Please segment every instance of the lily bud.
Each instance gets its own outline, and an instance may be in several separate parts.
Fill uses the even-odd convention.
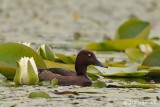
[[[33,85],[37,84],[39,80],[38,75],[38,70],[37,68],[34,60],[32,56],[32,58],[24,57],[25,58],[21,58],[19,62],[17,60],[17,67],[16,74],[14,78],[14,80],[15,84],[20,85],[24,84],[25,85]]]
[[[47,60],[54,61],[55,60],[53,50],[48,46],[50,45],[41,45],[38,49],[37,51],[42,58]]]

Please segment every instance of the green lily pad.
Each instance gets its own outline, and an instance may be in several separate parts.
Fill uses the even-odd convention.
[[[46,60],[44,60],[45,64],[46,64],[47,68],[62,68],[70,70],[75,71],[74,65],[72,64],[64,64],[50,61]]]
[[[46,66],[42,58],[31,48],[27,46],[17,43],[3,43],[5,44],[0,44],[0,51],[1,49],[0,56],[0,61],[3,62],[7,63],[15,67],[17,66],[16,63],[16,61],[20,60],[20,58],[25,56],[26,57],[33,57],[35,61],[38,68],[46,68]]]
[[[86,46],[86,49],[98,51],[125,51],[125,49],[130,48],[135,48],[139,46],[141,44],[148,44],[154,49],[158,48],[159,47],[160,47],[159,45],[149,40],[137,39],[124,39],[120,40],[116,40],[106,41],[99,43],[92,43]]]
[[[159,86],[150,84],[135,84],[133,85],[108,85],[108,87],[112,87],[123,88],[142,88],[146,89],[151,88],[160,88]]]
[[[106,83],[99,80],[95,81],[92,85],[92,87],[96,87],[101,88],[106,87]]]
[[[58,85],[58,81],[55,77],[51,82],[51,86],[56,87],[57,83]]]
[[[17,67],[16,61],[20,60],[20,58],[25,56],[28,57],[33,57],[38,68],[46,68],[46,66],[42,58],[31,48],[27,46],[17,43],[3,43],[5,44],[0,44],[0,51],[1,49],[0,56],[0,64],[1,62],[0,69],[0,73],[6,77],[8,79],[13,79],[16,73],[16,65]]]
[[[8,64],[3,62],[0,62],[0,73],[8,79],[10,80],[13,79],[16,73],[16,68],[11,65]]]
[[[57,53],[56,52],[56,56],[65,63],[68,64],[74,64],[76,59],[76,57],[74,56],[68,56],[63,54]]]
[[[28,98],[51,98],[51,96],[45,92],[31,92],[28,96]]]
[[[127,48],[125,51],[126,54],[130,60],[135,61],[142,61],[144,59],[144,55],[143,54],[139,49],[135,48]]]
[[[131,19],[129,20],[124,23],[119,27],[116,35],[116,39],[123,39],[134,38],[147,39],[150,32],[150,23],[148,22],[143,21],[136,19]]]
[[[44,80],[46,81],[42,81],[38,83],[38,85],[43,86],[50,86],[51,85],[50,80]]]
[[[149,69],[149,73],[146,75],[149,77],[160,77],[160,68],[158,69]]]
[[[114,67],[104,68],[96,66],[95,67],[97,70],[97,72],[94,72],[98,75],[112,77],[143,77],[147,75],[148,71],[149,70],[141,70],[137,71],[138,65],[135,63],[127,67]]]
[[[142,66],[160,66],[160,48],[155,50],[147,56],[144,60],[142,64]]]

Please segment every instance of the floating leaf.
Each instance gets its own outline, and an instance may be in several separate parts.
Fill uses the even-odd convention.
[[[144,60],[142,64],[142,66],[160,66],[160,48],[155,50],[147,56]]]
[[[70,70],[75,71],[74,65],[72,64],[63,64],[59,63],[46,60],[44,60],[45,64],[46,64],[47,68],[62,68]]]
[[[125,51],[125,52],[130,60],[135,61],[142,61],[144,58],[143,52],[142,54],[141,51],[139,49],[135,48],[127,48]]]
[[[50,80],[47,80],[39,82],[39,85],[46,86],[50,86]]]
[[[11,65],[8,64],[4,62],[0,62],[0,73],[8,79],[10,80],[13,79],[16,73],[16,68]]]
[[[149,69],[149,73],[146,75],[149,77],[160,77],[160,68],[155,69],[157,68],[152,68],[154,69]]]
[[[96,66],[94,67],[100,72],[95,74],[105,76],[118,77],[143,77],[147,75],[148,71],[149,70],[143,70],[137,71],[137,69],[138,65],[135,63],[127,67],[114,67],[104,68]]]
[[[128,67],[126,65],[118,63],[102,63],[105,65],[111,67]]]
[[[8,81],[0,81],[0,86],[15,86],[14,82]]]
[[[117,88],[142,88],[146,89],[151,88],[160,88],[159,86],[155,85],[141,84],[137,84],[133,85],[109,85],[106,87],[110,88],[114,88],[112,87]]]
[[[69,64],[74,64],[76,59],[76,57],[74,56],[69,56],[62,54],[56,53],[56,56],[60,58],[59,59],[63,61],[64,63]]]
[[[136,19],[131,19],[129,20],[124,23],[119,27],[116,35],[116,39],[121,39],[134,38],[147,39],[150,32],[150,23],[148,22],[143,21]]]
[[[45,98],[50,98],[52,97],[45,92],[31,92],[28,96],[28,98],[38,98],[36,97]]]
[[[17,66],[16,63],[16,59],[17,61],[21,59],[20,58],[25,56],[26,57],[32,57],[34,58],[36,63],[39,69],[40,68],[45,68],[46,66],[42,58],[31,48],[27,46],[17,43],[3,43],[5,44],[0,44],[0,51],[1,49],[0,56],[0,61],[3,62],[7,63],[15,67]]]
[[[41,45],[38,49],[37,51],[42,58],[47,60],[54,61],[55,60],[53,50],[48,46],[50,45]]]
[[[106,41],[99,43],[92,43],[86,46],[86,49],[94,50],[99,51],[125,51],[125,49],[130,48],[135,48],[139,46],[141,44],[148,44],[154,49],[158,48],[159,47],[160,47],[159,45],[149,40],[137,39],[123,39],[121,40],[116,40]]]
[[[20,58],[25,56],[28,57],[34,57],[36,64],[38,68],[46,68],[46,66],[42,58],[31,48],[27,46],[17,43],[3,43],[5,44],[0,44],[0,51],[1,49],[0,56],[0,62],[4,64],[2,65],[0,65],[0,73],[6,77],[8,78],[6,79],[13,79],[14,75],[15,77],[16,69],[16,65],[17,67],[16,61],[20,60]]]
[[[58,81],[55,77],[51,82],[51,86],[56,87],[57,83],[58,85]]]
[[[92,87],[96,87],[101,88],[106,87],[106,83],[99,80],[95,81],[92,85]]]

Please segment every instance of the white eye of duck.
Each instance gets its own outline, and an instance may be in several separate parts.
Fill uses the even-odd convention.
[[[93,55],[89,54],[87,55],[90,57]]]

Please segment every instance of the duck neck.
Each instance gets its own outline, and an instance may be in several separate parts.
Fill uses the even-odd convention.
[[[87,78],[86,70],[87,72],[87,66],[76,63],[75,66],[75,68],[77,76],[86,76]]]

